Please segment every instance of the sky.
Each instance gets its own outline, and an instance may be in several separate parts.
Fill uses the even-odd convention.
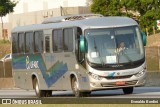
[[[23,11],[23,5],[26,4],[28,5],[28,11],[30,12],[32,11],[43,10],[43,3],[46,3],[48,6],[47,5],[48,9],[57,8],[61,6],[63,7],[70,6],[82,6],[86,5],[86,0],[17,0],[15,1],[19,1],[19,2],[15,8],[15,13],[22,13]]]
[[[23,11],[29,12],[43,10],[44,8],[47,9],[59,8],[60,6],[65,7],[71,7],[82,6],[86,6],[86,0],[10,0],[13,1],[18,1],[18,3],[14,9],[14,13],[12,14],[19,14],[25,12]],[[7,16],[3,18],[4,20],[4,22],[8,22],[8,16]]]

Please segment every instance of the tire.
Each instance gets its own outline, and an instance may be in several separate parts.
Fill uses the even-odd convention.
[[[135,88],[131,87],[126,87],[128,88],[123,88],[123,93],[126,94],[132,94],[133,93],[133,89]]]
[[[83,96],[83,92],[80,92],[79,89],[78,82],[74,76],[71,80],[71,87],[73,92],[76,98],[77,97],[82,97]]]
[[[33,87],[35,91],[36,95],[36,96],[40,98],[41,97],[45,97],[46,94],[44,90],[40,90],[39,87],[38,81],[37,78],[34,78],[33,81]]]
[[[45,93],[45,97],[51,97],[52,95],[52,90],[46,90]]]

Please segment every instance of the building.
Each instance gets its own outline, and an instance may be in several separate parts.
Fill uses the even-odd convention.
[[[30,2],[34,0],[28,0],[29,1],[23,0],[20,1],[26,1],[24,2],[20,2],[20,3],[16,5],[19,6],[19,9],[15,8],[15,12],[8,15],[8,20],[5,24],[4,22],[4,28],[3,32],[4,36],[2,36],[2,27],[0,27],[0,39],[4,39],[3,38],[10,40],[11,38],[11,31],[14,27],[19,26],[21,26],[33,24],[40,24],[43,20],[47,18],[59,16],[63,15],[74,14],[83,14],[90,13],[90,9],[88,5],[89,5],[90,0],[79,0],[80,2],[73,0],[39,0],[35,0],[32,2]],[[35,4],[38,8],[34,8]],[[18,12],[16,11],[17,9],[18,11]],[[53,8],[52,6],[53,3]]]

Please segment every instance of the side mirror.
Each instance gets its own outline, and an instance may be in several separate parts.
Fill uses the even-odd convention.
[[[81,35],[80,38],[80,52],[84,53],[85,51],[86,53],[86,48],[85,37]]]
[[[143,32],[141,32],[142,42],[143,40],[143,45],[146,46],[147,39],[146,38],[146,34]]]

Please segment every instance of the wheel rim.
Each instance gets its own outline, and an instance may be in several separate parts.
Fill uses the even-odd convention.
[[[35,88],[36,94],[39,94],[39,89],[38,82],[36,80]]]
[[[78,92],[78,84],[76,80],[75,79],[73,88],[75,93],[77,94]]]

